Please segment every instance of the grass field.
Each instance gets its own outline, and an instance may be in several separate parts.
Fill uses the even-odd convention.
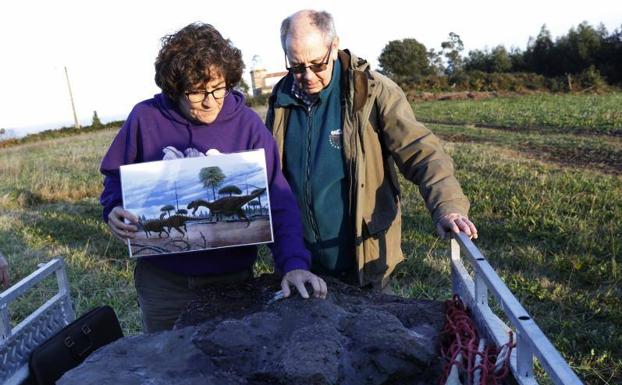
[[[542,132],[580,133],[622,135],[622,93],[602,95],[556,95],[544,94],[528,96],[494,98],[478,101],[463,100],[417,103],[416,108],[417,117],[422,121],[461,124],[475,124],[487,127],[497,127],[521,130],[528,129],[535,129]]]
[[[429,120],[467,125],[427,124],[445,140],[445,147],[454,159],[459,180],[472,202],[471,217],[481,231],[477,245],[555,345],[586,384],[622,384],[622,213],[621,138],[616,134],[622,131],[619,112],[593,118],[603,125],[589,125],[579,118],[553,126],[541,117],[553,114],[570,116],[578,106],[589,104],[596,111],[610,110],[613,102],[620,104],[621,94],[605,96],[573,96],[573,103],[567,102],[568,96],[548,96],[546,102],[557,105],[558,110],[547,113],[537,110],[541,104],[531,97],[504,104],[505,99],[460,102],[462,115],[458,116],[453,102],[437,102],[414,105],[419,117]],[[111,304],[119,314],[125,333],[139,333],[140,323],[132,281],[132,264],[127,260],[125,247],[111,237],[101,219],[98,197],[101,190],[101,178],[97,171],[100,160],[115,133],[114,129],[0,149],[0,248],[9,258],[13,282],[35,270],[37,264],[57,255],[63,256],[68,264],[73,297],[78,314],[103,303]],[[407,259],[397,270],[396,290],[407,296],[446,300],[451,295],[447,242],[437,239],[416,187],[402,180],[404,225],[403,246]],[[507,119],[506,129],[481,128],[477,125],[498,126],[495,122],[468,111],[485,111],[493,102],[509,116],[518,116],[520,106],[531,105],[529,125]],[[14,319],[20,319],[38,304],[31,298],[27,298],[13,307]],[[581,135],[577,132],[595,131],[600,135]],[[262,262],[257,270],[266,270],[270,266]],[[448,115],[457,116],[455,120],[443,120]]]

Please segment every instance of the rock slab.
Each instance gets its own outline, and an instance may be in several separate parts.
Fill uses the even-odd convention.
[[[330,292],[327,300],[294,297],[274,302],[270,300],[279,283],[277,277],[263,276],[245,284],[206,288],[180,317],[172,331],[126,337],[96,351],[81,365],[65,374],[57,384],[201,384],[228,385],[239,384],[258,385],[277,384],[281,385],[298,384],[320,385],[329,384],[352,385],[430,384],[439,382],[441,364],[438,354],[439,335],[443,322],[443,304],[435,301],[420,301],[364,291],[327,278]]]

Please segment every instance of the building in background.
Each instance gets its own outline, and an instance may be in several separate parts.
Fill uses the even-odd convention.
[[[273,88],[279,80],[283,77],[289,73],[287,71],[275,72],[269,72],[262,68],[255,68],[250,71],[252,92],[254,97],[262,95],[270,94]]]

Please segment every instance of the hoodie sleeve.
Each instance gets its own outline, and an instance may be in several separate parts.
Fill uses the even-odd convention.
[[[263,148],[265,152],[270,198],[270,205],[275,242],[269,245],[274,258],[276,270],[283,274],[296,269],[309,270],[311,262],[310,252],[305,248],[302,233],[302,226],[299,209],[294,196],[281,170],[278,151],[274,139],[263,123],[257,118],[255,123],[256,139],[253,148]]]
[[[104,176],[103,184],[104,188],[100,197],[100,202],[103,207],[103,218],[106,223],[108,220],[108,216],[114,207],[122,205],[122,196],[120,174],[119,169],[121,165],[135,163],[139,155],[138,142],[139,122],[136,116],[136,107],[131,113],[117,134],[104,157],[100,166],[100,171]]]

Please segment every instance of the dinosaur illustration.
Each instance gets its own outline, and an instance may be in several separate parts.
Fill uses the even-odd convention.
[[[161,239],[163,231],[165,233],[170,237],[172,229],[175,229],[184,236],[187,231],[186,223],[190,221],[196,221],[196,218],[180,215],[174,215],[166,218],[160,217],[160,219],[153,219],[143,222],[139,222],[139,229],[144,231],[147,237],[150,237],[151,232],[158,232]]]
[[[257,190],[252,194],[241,196],[232,196],[221,198],[212,202],[209,202],[201,199],[190,202],[187,206],[188,209],[193,209],[193,216],[201,205],[209,209],[212,214],[216,215],[218,221],[219,215],[237,215],[240,219],[244,219],[247,223],[247,228],[250,224],[250,220],[246,216],[241,207],[261,195],[266,189],[262,188]]]
[[[162,238],[162,232],[163,232],[170,236],[170,232],[166,229],[161,219],[151,219],[153,220],[148,220],[144,222],[140,221],[138,225],[139,230],[143,230],[148,238],[151,236],[151,232],[156,232],[159,234],[159,238]]]
[[[174,228],[184,236],[186,234],[182,230],[182,226],[186,233],[187,231],[186,223],[190,221],[195,221],[198,219],[182,215],[177,214],[169,217],[161,221],[164,227],[168,227],[169,233]]]

